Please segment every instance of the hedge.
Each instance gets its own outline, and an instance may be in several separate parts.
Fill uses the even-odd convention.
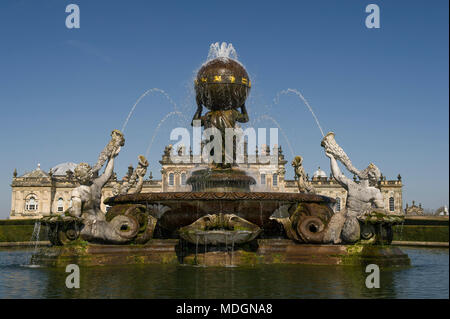
[[[414,241],[437,242],[449,242],[449,226],[429,226],[407,225],[400,225],[398,226],[394,226],[394,241]]]
[[[34,228],[34,224],[32,225],[6,225],[2,224],[4,225],[0,225],[0,242],[22,242],[31,241]],[[46,227],[41,225],[39,240],[48,240]]]

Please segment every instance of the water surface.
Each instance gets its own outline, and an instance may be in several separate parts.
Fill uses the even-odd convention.
[[[0,249],[0,298],[288,298],[292,299],[315,298],[449,298],[449,250],[442,248],[401,248],[411,258],[412,266],[408,267],[381,269],[380,289],[365,288],[365,279],[367,275],[362,267],[291,265],[262,265],[254,267],[232,267],[228,268],[163,265],[141,265],[98,267],[81,267],[80,289],[69,289],[65,287],[66,269],[38,268],[27,267],[33,249]]]

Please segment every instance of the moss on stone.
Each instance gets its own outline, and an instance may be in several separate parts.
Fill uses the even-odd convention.
[[[348,255],[360,255],[364,249],[365,245],[364,245],[360,243],[355,243],[357,244],[347,246],[346,250],[347,250]]]
[[[235,225],[233,230],[236,231],[252,231],[253,229],[249,227],[241,226],[243,225]]]
[[[198,265],[198,256],[192,255],[188,256],[187,256],[183,258],[183,263],[189,265]]]
[[[134,260],[136,264],[145,264],[146,260],[144,256],[134,256]]]
[[[285,259],[282,254],[273,254],[272,257],[272,263],[277,263],[275,264],[283,263]]]
[[[259,255],[255,252],[250,252],[242,250],[240,250],[239,253],[240,265],[247,266],[253,266],[263,262],[264,261],[264,257]]]
[[[162,256],[162,263],[165,264],[176,264],[178,263],[178,259],[176,255],[172,255],[164,254]]]

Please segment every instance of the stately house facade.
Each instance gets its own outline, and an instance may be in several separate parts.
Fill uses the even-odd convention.
[[[40,164],[34,171],[18,176],[16,169],[13,175],[10,219],[35,219],[55,213],[62,213],[71,206],[71,191],[78,186],[73,174],[76,163],[63,163],[54,167],[48,172],[41,171]],[[256,150],[255,155],[250,155],[244,152],[245,164],[239,165],[255,178],[256,185],[251,186],[251,191],[270,192],[298,192],[296,181],[285,179],[286,167],[287,162],[284,157],[281,147],[276,147],[271,150],[267,146],[263,146],[260,150]],[[182,160],[178,162],[172,162],[170,154],[172,148],[166,147],[161,159],[161,180],[154,180],[150,171],[150,176],[144,183],[142,192],[166,192],[191,191],[191,186],[185,184],[189,176],[189,172],[205,164],[194,164],[192,152],[186,152],[182,149],[177,151]],[[318,194],[337,199],[336,211],[345,208],[347,193],[332,176],[328,177],[324,171],[319,168],[310,179]],[[402,186],[401,176],[399,174],[396,180],[387,180],[383,175],[378,185],[384,197],[385,206],[390,212],[403,213]],[[103,190],[102,200],[113,195],[113,184],[119,182],[115,173]],[[266,156],[266,161],[261,162],[257,152]],[[106,212],[108,208],[102,204],[102,210]],[[129,166],[128,175],[132,172],[133,168]]]

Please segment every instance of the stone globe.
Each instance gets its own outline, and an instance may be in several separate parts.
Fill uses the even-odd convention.
[[[197,104],[200,104],[212,111],[220,111],[233,109],[241,107],[245,102],[250,91],[251,85],[250,79],[246,70],[240,63],[230,58],[225,58],[221,57],[209,61],[202,66],[198,72],[195,81],[195,85]]]

